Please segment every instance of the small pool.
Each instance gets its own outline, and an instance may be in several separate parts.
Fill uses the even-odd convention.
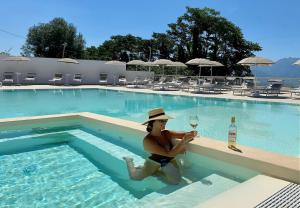
[[[120,136],[113,136],[102,132],[100,127],[97,131],[79,126],[70,126],[70,127],[48,128],[35,128],[27,130],[1,132],[0,137],[0,207],[126,207],[152,207],[154,198],[158,207],[182,207],[183,200],[186,207],[191,207],[231,188],[256,175],[253,171],[190,153],[184,156],[185,165],[183,169],[184,180],[178,185],[169,185],[154,177],[150,177],[142,181],[134,181],[129,179],[126,167],[122,157],[127,156],[133,157],[136,165],[141,165],[147,156],[141,147],[141,139],[125,132]]]
[[[68,89],[66,90],[18,90],[12,91],[0,90],[0,118],[11,118],[15,117],[77,112],[91,112],[114,117],[140,122],[146,119],[148,110],[157,107],[163,107],[170,114],[176,118],[170,121],[167,125],[168,128],[180,130],[191,130],[188,119],[189,115],[194,114],[198,114],[200,122],[198,129],[199,133],[204,136],[224,141],[227,141],[228,128],[231,116],[236,116],[238,132],[237,143],[244,145],[254,147],[269,151],[291,156],[300,156],[300,105],[283,104],[267,102],[242,101],[197,97],[175,96],[139,93],[110,90],[88,89]]]

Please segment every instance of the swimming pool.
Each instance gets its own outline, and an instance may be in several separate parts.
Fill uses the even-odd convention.
[[[188,116],[191,114],[198,114],[200,121],[198,129],[200,135],[220,140],[226,141],[229,122],[232,115],[236,116],[238,132],[238,143],[243,145],[255,147],[266,150],[296,157],[300,155],[299,144],[300,146],[300,105],[295,105],[264,102],[238,101],[220,99],[196,97],[175,96],[137,93],[120,91],[92,89],[78,90],[68,89],[70,90],[30,90],[0,91],[0,118],[6,118],[62,113],[87,111],[100,114],[141,122],[145,120],[149,109],[157,107],[163,107],[167,112],[177,118],[169,121],[167,128],[181,130],[192,130],[188,123]]]
[[[154,202],[157,207],[183,207],[182,202],[187,207],[192,207],[211,198],[216,195],[234,187],[257,174],[253,171],[191,153],[188,153],[185,159],[188,165],[183,170],[184,181],[180,184],[175,186],[166,184],[154,177],[150,177],[142,181],[129,180],[126,167],[122,157],[127,156],[133,157],[136,164],[141,165],[147,156],[141,148],[140,138],[122,131],[122,137],[115,137],[113,132],[107,134],[79,126],[70,126],[55,128],[35,128],[19,131],[9,131],[0,133],[0,183],[1,187],[0,198],[0,207],[77,207],[153,207]]]

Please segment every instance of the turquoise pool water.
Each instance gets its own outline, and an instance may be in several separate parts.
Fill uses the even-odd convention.
[[[198,130],[201,135],[224,141],[226,141],[229,122],[232,115],[236,116],[238,131],[238,143],[244,145],[255,147],[266,150],[292,156],[300,156],[300,105],[295,105],[261,102],[237,101],[208,98],[194,98],[190,97],[135,93],[107,90],[90,89],[86,90],[73,90],[40,90],[34,91],[30,90],[0,91],[0,118],[6,118],[39,115],[87,111],[91,112],[134,121],[141,122],[145,120],[149,109],[157,107],[163,107],[171,115],[176,117],[167,124],[167,128],[179,130],[192,130],[188,123],[188,116],[192,114],[198,114],[200,121]]]
[[[184,203],[187,207],[191,207],[233,187],[255,175],[256,173],[234,166],[189,153],[186,159],[192,161],[192,165],[183,168],[184,181],[178,185],[168,185],[154,177],[150,177],[142,181],[136,181],[130,180],[122,156],[131,156],[137,165],[141,165],[147,156],[141,149],[131,146],[126,140],[133,140],[127,134],[122,140],[85,129],[71,128],[58,131],[46,130],[35,130],[23,132],[8,132],[0,134],[0,207],[118,207],[122,208],[153,207],[153,203],[159,203],[154,207],[185,207],[180,204],[185,199]]]

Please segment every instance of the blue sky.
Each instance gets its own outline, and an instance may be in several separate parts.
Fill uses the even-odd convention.
[[[273,59],[275,61],[284,57],[300,57],[300,1],[298,0],[152,0],[150,1],[142,0],[76,0],[14,0],[12,1],[1,1],[0,14],[0,51],[5,51],[11,49],[10,53],[14,55],[19,55],[21,46],[24,44],[28,28],[39,23],[44,23],[49,21],[55,17],[63,17],[69,22],[74,24],[83,35],[88,46],[93,45],[97,46],[114,35],[121,34],[131,34],[145,38],[150,38],[153,32],[164,32],[168,29],[167,24],[175,22],[177,18],[185,12],[185,6],[204,8],[202,7],[209,7],[221,12],[221,15],[225,17],[241,28],[246,39],[251,41],[258,42],[264,49],[256,55]],[[2,30],[10,32],[18,36],[11,35],[2,32]]]

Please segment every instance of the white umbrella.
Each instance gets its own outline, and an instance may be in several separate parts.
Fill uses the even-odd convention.
[[[30,61],[30,59],[26,57],[20,56],[10,56],[3,59],[5,61]]]
[[[75,64],[79,64],[79,62],[77,60],[69,58],[61,58],[63,59],[58,59],[57,62],[70,63]]]
[[[148,66],[148,72],[152,71],[151,70],[151,67],[157,67],[160,65],[157,65],[152,62],[148,61],[149,62],[145,62],[144,66]]]
[[[132,60],[133,61],[129,61],[128,63],[125,64],[127,65],[132,65],[136,66],[136,72],[137,70],[137,66],[140,66],[138,65],[143,66],[145,65],[145,62],[140,60]]]
[[[3,61],[9,61],[22,62],[27,61],[25,62],[32,60],[27,57],[19,56],[9,56],[5,58],[4,57]],[[19,77],[21,74],[20,72],[16,72],[17,81],[16,82],[17,85],[21,85],[19,83]]]
[[[213,66],[211,65],[213,65],[211,61],[209,59],[199,58],[194,58],[196,59],[192,59],[187,62],[186,63],[186,64],[191,65],[195,65],[199,66],[199,78],[201,75],[201,67]]]
[[[159,59],[153,62],[153,64],[157,65],[162,66],[163,72],[163,76],[164,74],[164,66],[169,65],[173,63],[171,60],[165,59]]]
[[[176,73],[176,77],[177,75],[177,70],[178,66],[180,68],[187,68],[187,67],[184,63],[180,62],[173,62],[173,63],[166,66],[171,67],[175,67]]]
[[[260,57],[247,57],[249,58],[245,58],[238,62],[238,64],[252,66],[269,66],[275,63],[271,60],[266,58]]]
[[[213,66],[214,67],[220,67],[224,66],[224,65],[216,61],[212,61],[210,62],[214,65],[211,65],[211,70],[210,68],[211,72],[211,77],[212,75]]]
[[[249,66],[251,67],[252,66],[269,66],[273,64],[274,62],[271,60],[266,58],[260,57],[247,57],[249,58],[245,58],[238,62],[237,64]],[[255,80],[256,78],[255,73],[255,69],[254,71],[254,87],[256,87],[256,82]]]
[[[108,61],[104,64],[115,65],[125,66],[127,64],[124,62],[119,61],[115,60],[111,60],[113,61]]]
[[[300,59],[298,60],[294,63],[292,64],[295,65],[299,65],[300,67]]]

